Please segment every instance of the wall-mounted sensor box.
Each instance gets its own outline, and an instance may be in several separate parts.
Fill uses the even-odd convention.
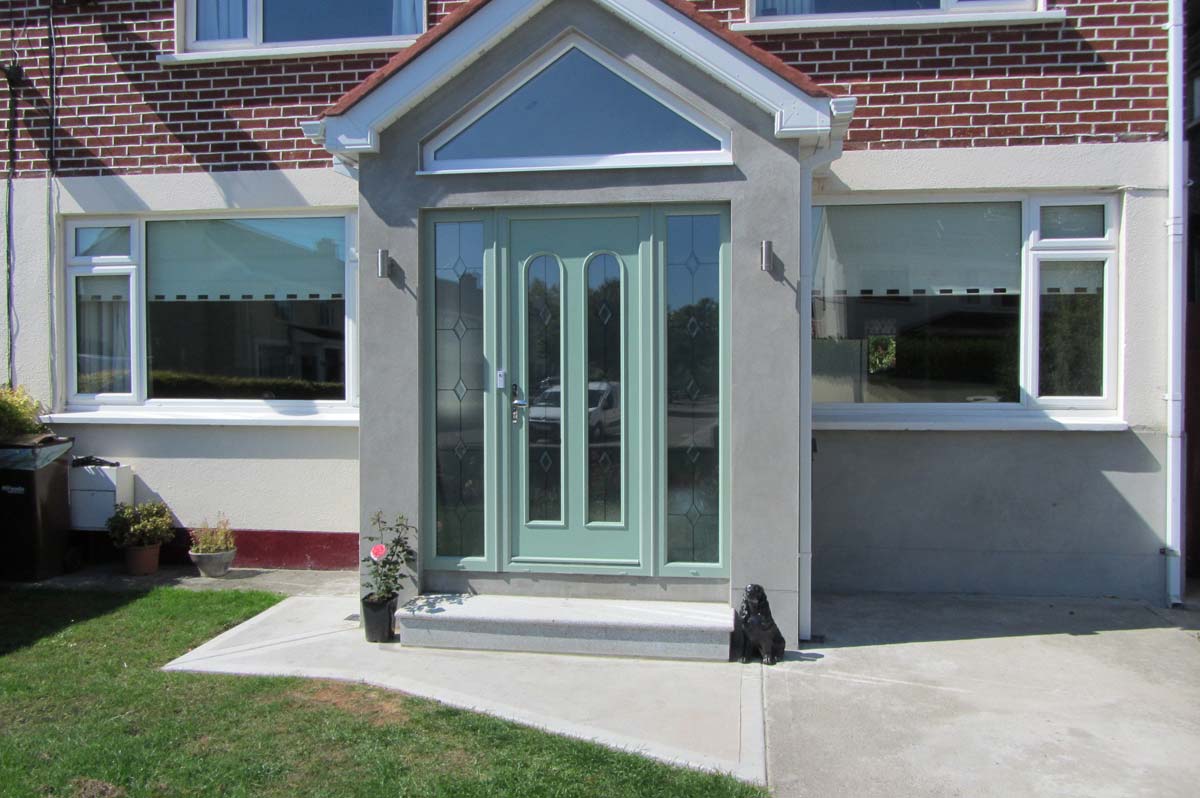
[[[107,519],[112,515],[117,503],[132,504],[134,499],[133,471],[129,465],[104,466],[98,465],[89,465],[69,468],[70,515],[72,528],[79,530],[104,530]]]

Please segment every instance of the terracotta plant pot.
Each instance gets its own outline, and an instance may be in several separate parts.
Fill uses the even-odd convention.
[[[236,548],[228,551],[207,553],[197,553],[189,551],[189,557],[199,570],[203,576],[210,578],[218,578],[226,575],[229,571],[236,555]]]
[[[159,566],[160,543],[146,546],[131,546],[124,549],[124,556],[127,573],[135,576],[155,574]]]
[[[365,598],[361,602],[361,616],[367,642],[391,642],[394,638],[394,617],[399,597],[394,597],[386,602],[368,602]]]

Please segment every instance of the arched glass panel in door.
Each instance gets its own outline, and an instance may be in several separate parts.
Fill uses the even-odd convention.
[[[586,267],[587,289],[587,327],[588,383],[587,388],[588,440],[588,522],[619,522],[622,518],[623,426],[622,355],[622,283],[620,262],[613,254],[601,253],[590,258]]]
[[[539,255],[530,260],[526,275],[526,343],[528,356],[526,380],[529,399],[528,424],[528,521],[556,521],[562,518],[562,490],[563,392],[561,361],[562,343],[562,285],[560,265],[557,259],[547,255]]]

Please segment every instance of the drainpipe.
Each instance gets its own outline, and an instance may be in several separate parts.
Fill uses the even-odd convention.
[[[813,245],[812,203],[814,173],[840,157],[844,138],[857,102],[855,97],[840,97],[830,100],[831,128],[829,140],[815,152],[801,159],[800,192],[800,276],[798,289],[800,310],[800,341],[799,354],[801,366],[800,393],[800,483],[799,487],[800,509],[799,575],[798,593],[800,640],[812,640],[812,467],[813,463],[812,380],[812,294],[815,272]]]
[[[1167,606],[1182,604],[1182,547],[1184,522],[1185,480],[1183,455],[1185,437],[1183,412],[1185,332],[1185,263],[1186,191],[1185,182],[1186,156],[1183,132],[1184,117],[1183,100],[1184,71],[1183,22],[1183,0],[1170,0],[1168,7],[1168,116],[1169,215],[1166,224],[1169,248],[1167,314],[1168,337],[1167,358],[1167,492],[1165,556]]]

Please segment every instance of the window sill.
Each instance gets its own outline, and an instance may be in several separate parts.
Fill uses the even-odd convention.
[[[314,44],[223,50],[206,50],[178,53],[161,54],[156,57],[156,61],[161,64],[189,64],[228,61],[259,60],[334,54],[348,54],[394,52],[411,46],[416,42],[416,37],[383,42]]]
[[[730,26],[733,31],[744,33],[784,33],[822,30],[828,31],[872,29],[912,29],[931,28],[1053,24],[1064,22],[1067,16],[1063,9],[1041,11],[987,12],[963,13],[938,13],[903,15],[860,15],[853,18],[846,17],[805,19],[796,17],[778,18],[758,18],[745,22],[735,23]]]
[[[1019,409],[1000,411],[968,412],[950,410],[942,411],[920,410],[902,411],[856,408],[852,411],[821,410],[818,406],[814,409],[813,427],[815,431],[1064,431],[1117,432],[1129,430],[1129,424],[1111,411],[1094,412],[1080,411],[1051,412]]]
[[[65,412],[50,414],[44,417],[49,424],[84,424],[187,426],[278,426],[301,427],[357,427],[359,422],[358,408],[349,406],[312,408],[258,407],[215,408],[210,406],[200,407],[119,406],[88,407],[67,407]]]

